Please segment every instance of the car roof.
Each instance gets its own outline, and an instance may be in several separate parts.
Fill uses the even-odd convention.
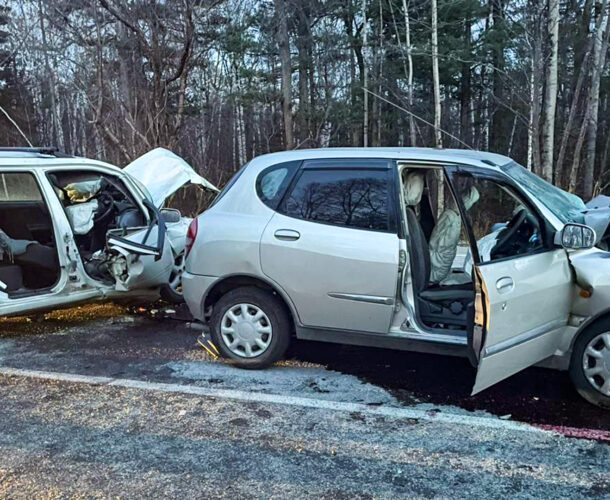
[[[461,164],[473,164],[480,167],[496,170],[503,165],[514,161],[510,158],[499,154],[474,150],[460,149],[425,148],[409,147],[378,147],[376,148],[333,148],[303,149],[266,154],[255,158],[254,161],[268,165],[285,161],[312,159],[337,158],[385,158],[400,161],[419,161]],[[360,168],[366,168],[365,164]],[[360,167],[355,164],[355,168]]]
[[[91,166],[118,171],[122,171],[119,167],[101,161],[59,153],[50,148],[0,148],[0,167],[12,167],[32,169],[55,167],[82,167]]]
[[[406,147],[387,147],[365,148],[341,147],[343,148],[328,148],[302,149],[265,154],[254,158],[252,163],[257,163],[260,168],[285,161],[313,159],[336,158],[386,158],[401,161],[426,161],[443,163],[474,164],[482,168],[496,169],[514,160],[499,154],[474,150]],[[0,148],[0,166],[16,166],[32,168],[39,167],[89,165],[121,170],[116,166],[87,158],[70,156],[55,152],[52,148]]]

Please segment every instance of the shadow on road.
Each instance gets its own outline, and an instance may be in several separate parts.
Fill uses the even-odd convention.
[[[598,408],[586,402],[576,393],[566,372],[561,372],[540,368],[531,368],[517,374],[475,396],[470,396],[475,373],[473,368],[466,359],[397,351],[303,341],[293,346],[289,355],[295,359],[323,364],[330,369],[354,375],[368,382],[384,387],[405,404],[420,402],[455,405],[468,410],[485,410],[499,416],[510,415],[512,419],[532,423],[610,430],[610,412]]]

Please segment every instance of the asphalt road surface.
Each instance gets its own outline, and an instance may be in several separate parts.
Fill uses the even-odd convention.
[[[197,332],[176,321],[155,321],[129,316],[74,324],[55,322],[22,325],[0,324],[0,498],[157,498],[164,496],[187,498],[309,498],[485,497],[610,498],[610,445],[602,440],[571,438],[539,427],[610,430],[610,416],[579,399],[562,373],[532,368],[476,397],[468,396],[473,374],[467,360],[302,342],[292,347],[290,360],[266,371],[244,371],[209,358],[196,342]]]

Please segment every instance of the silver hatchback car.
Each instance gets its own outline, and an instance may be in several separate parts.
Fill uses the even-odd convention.
[[[222,355],[242,367],[262,368],[280,359],[294,336],[298,338],[468,357],[477,369],[474,394],[533,364],[569,371],[577,389],[589,402],[610,408],[610,255],[607,251],[607,230],[610,217],[609,199],[601,196],[587,205],[579,198],[556,188],[505,156],[474,151],[404,148],[303,150],[265,155],[252,160],[235,175],[208,210],[192,221],[187,237],[186,271],[183,276],[183,294],[194,317],[209,324],[212,339]]]

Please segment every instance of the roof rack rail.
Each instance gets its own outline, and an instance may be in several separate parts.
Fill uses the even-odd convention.
[[[59,151],[58,147],[0,147],[0,152],[20,152],[37,154],[53,156],[60,158],[64,158],[73,157],[73,156]]]

